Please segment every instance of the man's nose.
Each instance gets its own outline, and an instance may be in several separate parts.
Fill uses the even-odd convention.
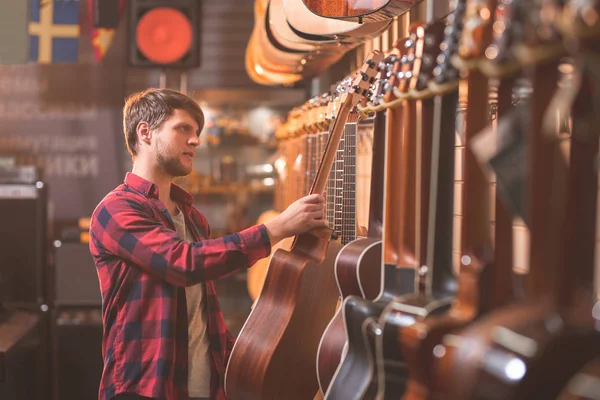
[[[194,146],[194,147],[198,147],[200,143],[199,138],[198,136],[194,135],[193,135],[188,142],[190,144]]]

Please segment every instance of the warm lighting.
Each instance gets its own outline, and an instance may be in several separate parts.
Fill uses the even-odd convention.
[[[482,8],[480,11],[480,17],[484,20],[488,20],[491,16],[490,10],[487,8]]]
[[[263,179],[262,183],[263,183],[264,186],[274,186],[275,182],[275,179],[270,177]]]
[[[489,60],[493,60],[498,56],[499,52],[499,50],[497,46],[495,45],[491,45],[487,47],[485,51],[485,55]]]
[[[526,372],[526,367],[525,363],[521,360],[517,358],[512,358],[506,365],[504,369],[504,373],[509,379],[514,381],[522,379]]]
[[[496,34],[500,35],[501,34],[505,31],[506,27],[504,21],[499,20],[493,23],[493,30]]]
[[[446,353],[446,349],[444,345],[439,345],[439,344],[434,347],[433,352],[434,356],[438,358],[443,358]]]
[[[262,75],[264,72],[263,68],[260,65],[256,64],[255,63],[254,69],[258,74]]]

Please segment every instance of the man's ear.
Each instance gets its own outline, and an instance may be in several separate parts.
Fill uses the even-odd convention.
[[[136,131],[138,138],[139,143],[143,142],[149,145],[151,142],[152,135],[152,131],[149,127],[148,123],[144,121],[140,122],[139,122],[136,128]]]

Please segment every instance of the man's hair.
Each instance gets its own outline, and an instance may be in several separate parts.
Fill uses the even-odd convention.
[[[197,121],[200,132],[204,124],[204,116],[202,111],[197,102],[182,93],[169,89],[161,89],[151,88],[144,91],[135,93],[128,97],[123,108],[123,128],[127,147],[130,154],[134,157],[137,155],[137,142],[138,140],[136,131],[137,127],[140,122],[147,122],[150,130],[159,129],[164,122],[173,114],[174,110],[185,110]]]

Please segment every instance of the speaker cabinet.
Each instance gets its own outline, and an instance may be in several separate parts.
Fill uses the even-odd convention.
[[[101,309],[94,307],[62,307],[54,310],[53,325],[53,367],[55,390],[55,400],[82,399],[94,399],[98,398],[98,392],[103,366],[101,351],[102,330]]]
[[[200,2],[196,0],[132,0],[130,4],[128,25],[129,39],[128,57],[129,65],[134,67],[195,68],[200,66],[200,40],[199,36]]]
[[[55,284],[54,305],[59,306],[102,306],[102,301],[96,268],[87,243],[73,243],[54,241],[55,255]]]
[[[0,169],[0,219],[3,227],[0,231],[0,302],[4,305],[38,309],[40,305],[49,303],[47,288],[48,269],[47,244],[48,239],[47,224],[47,193],[45,184],[34,171],[30,175],[22,173],[28,171],[27,167],[15,167],[11,169]]]

